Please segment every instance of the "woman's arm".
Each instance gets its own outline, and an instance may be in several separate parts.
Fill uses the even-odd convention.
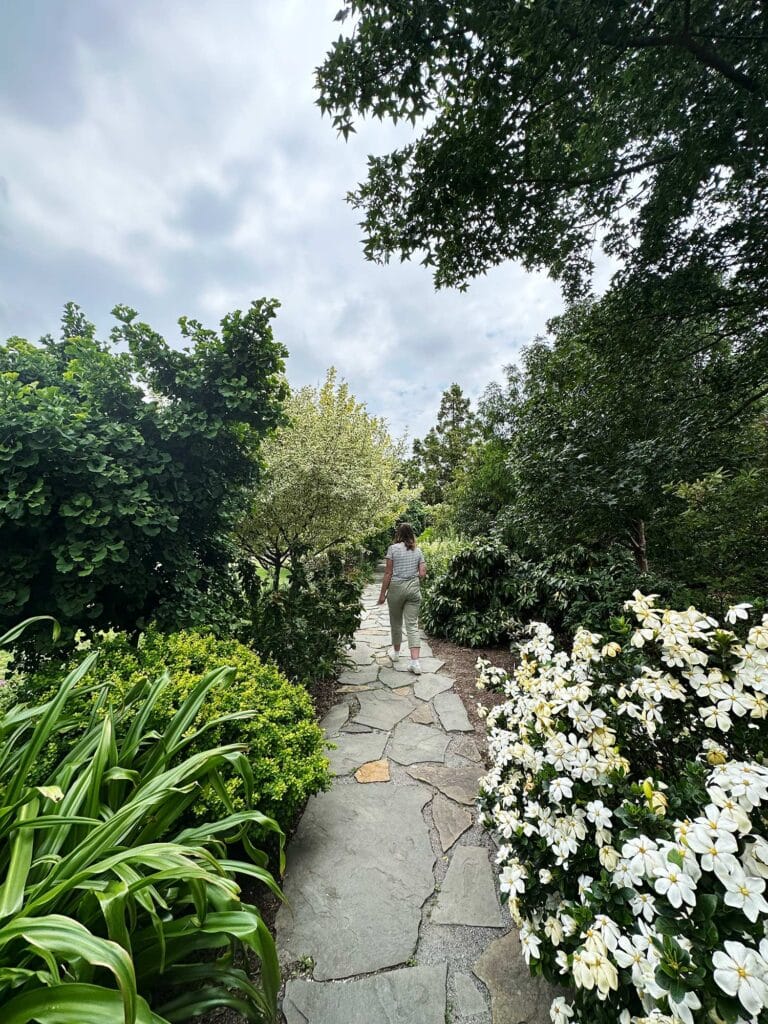
[[[393,560],[390,558],[386,558],[386,567],[383,579],[378,603],[383,605],[392,578],[393,570]]]

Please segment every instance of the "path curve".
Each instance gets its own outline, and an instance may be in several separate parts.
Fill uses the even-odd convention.
[[[517,934],[499,900],[492,839],[477,823],[474,803],[483,767],[463,703],[424,638],[420,678],[409,673],[407,657],[393,664],[387,654],[390,638],[386,606],[376,605],[382,572],[363,593],[363,618],[351,654],[357,667],[342,674],[337,692],[341,700],[322,721],[328,740],[337,746],[329,753],[335,783],[329,792],[311,798],[289,847],[284,888],[286,900],[277,917],[277,942],[287,981],[282,1007],[287,1024],[548,1024],[551,991],[531,978],[520,954]]]

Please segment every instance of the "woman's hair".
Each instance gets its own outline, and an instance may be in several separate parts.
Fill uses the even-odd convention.
[[[394,537],[393,543],[404,543],[407,549],[412,550],[416,547],[416,539],[414,531],[412,527],[409,523],[402,523],[397,526]]]

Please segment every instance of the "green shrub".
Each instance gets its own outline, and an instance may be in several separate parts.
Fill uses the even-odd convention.
[[[435,579],[445,574],[453,558],[461,553],[470,542],[465,538],[457,535],[431,538],[429,531],[425,531],[427,535],[422,534],[418,542],[426,560],[428,572],[428,580]],[[428,581],[425,586],[429,586]]]
[[[333,676],[343,661],[343,651],[349,645],[360,622],[363,580],[361,572],[350,569],[336,556],[306,564],[298,558],[293,561],[288,584],[277,591],[255,574],[249,585],[251,622],[243,635],[264,657],[273,660],[288,677],[310,686],[315,682]]]
[[[76,712],[81,728],[72,735],[73,707],[90,702],[94,684],[89,674],[99,653],[93,652],[64,679],[51,682],[51,701],[26,707],[20,704],[0,716],[0,1018],[4,1024],[171,1024],[192,1019],[213,1006],[231,1006],[252,1024],[273,1024],[280,981],[275,944],[256,907],[241,902],[237,876],[254,878],[280,894],[262,853],[251,846],[247,833],[253,826],[279,834],[281,867],[283,838],[276,824],[249,806],[238,813],[225,797],[225,814],[191,829],[180,825],[203,787],[212,786],[225,794],[225,780],[237,772],[250,792],[250,768],[244,744],[210,745],[208,733],[195,725],[211,694],[233,686],[235,671],[220,668],[201,676],[160,730],[152,725],[154,709],[171,687],[167,676],[148,681],[111,706],[104,690],[86,721]],[[261,960],[258,985],[232,964],[244,947]],[[42,750],[53,747],[61,753],[43,774],[38,767]],[[248,850],[250,861],[232,860],[227,849],[234,843]]]
[[[690,603],[690,592],[667,580],[639,572],[627,552],[618,548],[596,553],[579,546],[535,560],[524,558],[496,539],[464,542],[463,550],[453,557],[444,571],[429,578],[422,604],[422,616],[425,629],[432,634],[466,646],[477,647],[506,642],[516,635],[522,626],[533,620],[546,620],[559,637],[570,637],[580,625],[596,629],[621,612],[626,595],[638,587],[684,604]]]
[[[130,726],[134,691],[145,692],[154,680],[167,671],[171,683],[159,693],[147,716],[146,727],[163,731],[206,673],[222,665],[231,666],[235,674],[211,687],[191,726],[202,731],[201,738],[190,744],[192,753],[207,746],[237,742],[244,745],[250,766],[252,799],[259,808],[286,828],[310,795],[328,786],[329,779],[322,732],[316,722],[312,700],[304,688],[289,682],[274,665],[264,663],[256,653],[234,639],[223,640],[189,631],[165,634],[150,628],[135,645],[125,634],[109,634],[98,643],[99,659],[92,673],[92,685],[74,705],[82,721],[106,698],[111,706],[120,709],[120,726]],[[195,817],[203,819],[222,813],[228,800],[237,811],[248,806],[247,789],[242,775],[225,767],[222,771],[227,798],[213,785],[202,787],[192,808]],[[55,685],[50,676],[54,666],[32,677],[26,688],[49,694]],[[49,751],[49,756],[58,757],[58,751]]]

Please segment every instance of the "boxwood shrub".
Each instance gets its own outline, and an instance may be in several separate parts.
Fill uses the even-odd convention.
[[[213,687],[198,712],[193,729],[205,728],[201,740],[191,740],[187,753],[194,753],[201,744],[207,747],[231,743],[244,743],[253,774],[252,804],[286,828],[309,796],[328,787],[330,781],[322,731],[316,722],[312,700],[304,687],[290,682],[274,665],[263,662],[255,652],[237,641],[189,631],[165,634],[151,628],[135,642],[125,634],[108,633],[95,644],[100,654],[91,672],[93,690],[80,696],[75,715],[85,721],[100,702],[105,686],[108,690],[108,702],[114,706],[124,703],[136,688],[146,688],[166,671],[172,684],[163,688],[152,708],[146,727],[162,731],[203,675],[216,668],[230,665],[236,672],[231,682]],[[194,808],[194,818],[207,820],[227,812],[226,801],[213,785],[203,788]],[[36,673],[24,685],[36,700],[53,691],[60,667],[51,666]],[[235,771],[225,774],[227,793],[235,810],[245,809],[247,803],[243,778]],[[241,716],[236,719],[222,717],[234,714]],[[119,721],[129,724],[124,715]]]

